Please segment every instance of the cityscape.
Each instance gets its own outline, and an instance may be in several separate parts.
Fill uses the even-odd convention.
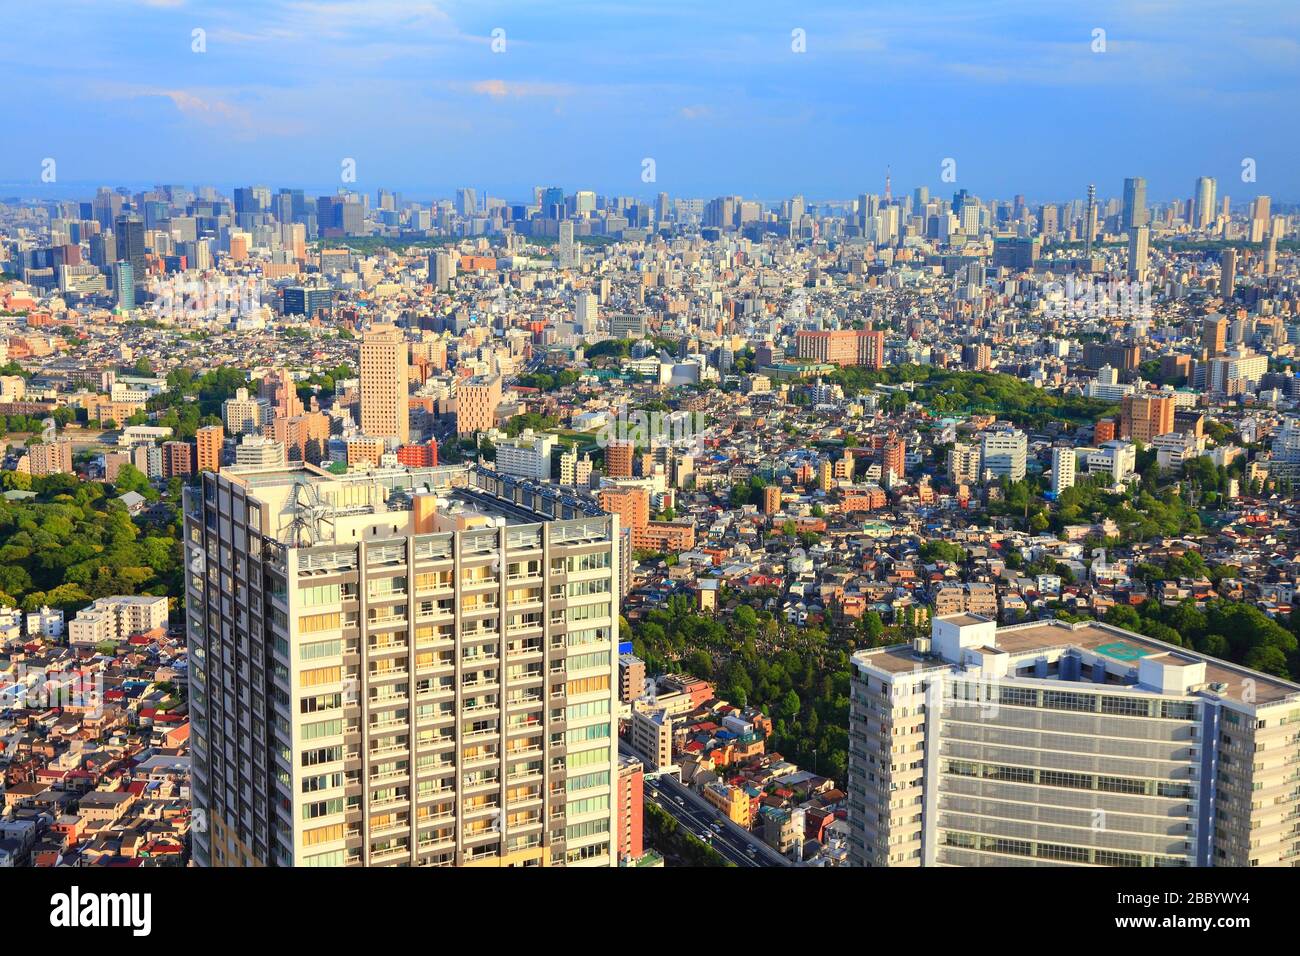
[[[0,167],[0,869],[98,871],[247,868],[847,869],[962,867],[1269,869],[1300,866],[1300,186],[1263,147],[1162,159],[1113,141],[1095,174],[1017,187],[966,176],[963,152],[865,151],[851,187],[803,187],[841,174],[788,166],[782,191],[739,152],[691,157],[700,189],[640,144],[620,172],[600,147],[551,176],[553,141],[483,144],[495,158],[445,190],[401,167],[381,182],[356,155],[325,163],[337,177],[278,175],[282,142],[267,149],[267,173],[232,180],[230,156],[169,158],[163,132],[155,158],[100,182],[86,154]],[[527,30],[472,24],[437,4],[412,4],[421,19],[459,24],[490,57],[529,43]],[[191,55],[214,57],[235,28],[212,13],[213,25],[180,35]],[[1081,57],[1119,55],[1122,30],[1075,30]],[[815,57],[820,33],[793,24],[774,33],[783,55]],[[381,29],[415,27],[383,4],[359,3]],[[183,2],[146,14],[185,22]],[[293,148],[324,169],[309,135]],[[734,162],[736,187],[707,189]],[[397,135],[377,116],[371,145]]]

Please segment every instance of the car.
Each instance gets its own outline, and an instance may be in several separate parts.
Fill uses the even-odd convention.
[[[716,821],[711,824],[711,828],[715,831],[720,832],[724,829],[721,823]]]
[[[747,845],[746,851],[747,855],[752,857],[756,855],[757,849],[754,845],[750,844],[751,845]]]
[[[685,805],[685,800],[680,796],[675,797],[676,801],[679,805]]]

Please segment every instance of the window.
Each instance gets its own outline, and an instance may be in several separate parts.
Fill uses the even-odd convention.
[[[307,608],[340,603],[341,595],[340,587],[337,583],[332,585],[322,585],[300,588],[299,592],[302,605]]]
[[[323,737],[336,736],[343,733],[343,719],[332,719],[304,725],[302,729],[302,739],[306,741],[318,739]]]
[[[575,573],[602,569],[610,567],[610,555],[608,551],[601,551],[588,554],[571,556],[567,558],[567,569],[569,573]]]
[[[580,791],[608,785],[610,778],[609,770],[605,770],[578,775],[567,779],[565,785],[568,792]]]
[[[337,612],[323,613],[299,616],[299,632],[306,634],[336,629],[340,628],[341,615]]]
[[[300,660],[305,661],[317,660],[324,658],[341,656],[343,647],[342,639],[334,639],[323,641],[305,643],[300,646]]]
[[[345,808],[345,800],[342,796],[326,800],[304,804],[302,809],[304,821],[334,814],[343,813]]]
[[[301,757],[302,766],[307,767],[343,760],[343,749],[341,745],[329,747],[319,748],[302,752]]]
[[[338,709],[342,706],[342,695],[338,693],[333,693],[304,698],[300,700],[300,713],[308,714]]]
[[[1101,712],[1107,714],[1148,717],[1150,713],[1150,701],[1137,698],[1105,696],[1101,698]]]
[[[324,667],[303,670],[300,674],[300,686],[305,687],[314,687],[324,684],[337,683],[341,680],[342,668],[338,666]]]
[[[314,846],[319,844],[343,839],[344,831],[343,823],[303,830],[302,841],[304,846]]]
[[[573,672],[600,667],[608,668],[610,664],[610,652],[606,651],[573,655],[566,660],[566,671]]]
[[[610,727],[609,723],[603,723],[567,730],[565,734],[566,745],[585,742],[593,740],[606,739],[610,738]]]
[[[340,867],[345,865],[345,851],[341,849],[324,853],[305,856],[302,863],[306,867]]]
[[[568,681],[565,686],[567,695],[575,695],[594,692],[608,689],[610,685],[610,678],[608,674],[601,675]]]

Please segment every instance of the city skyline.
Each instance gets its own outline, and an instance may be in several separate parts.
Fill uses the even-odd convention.
[[[271,182],[311,188],[397,189],[415,196],[445,195],[464,185],[513,200],[541,181],[619,196],[740,194],[768,199],[799,193],[821,202],[881,189],[888,168],[898,191],[916,187],[1063,202],[1097,182],[1102,196],[1119,195],[1124,177],[1145,176],[1151,203],[1185,198],[1198,176],[1212,176],[1236,203],[1267,193],[1281,203],[1297,199],[1296,133],[1274,119],[1300,92],[1292,28],[1297,16],[1279,3],[1250,3],[1225,13],[1206,4],[1080,5],[1044,12],[1005,2],[972,14],[951,3],[914,11],[895,4],[789,13],[761,3],[739,16],[672,3],[649,13],[570,3],[547,11],[455,3],[283,2],[257,6],[150,0],[113,9],[86,2],[58,26],[61,61],[33,55],[51,27],[36,18],[31,36],[0,41],[9,85],[30,84],[32,71],[41,70],[42,108],[15,112],[9,132],[20,146],[0,161],[3,190],[58,199],[101,182]],[[355,183],[338,179],[343,159],[356,162]],[[942,179],[943,160],[955,160],[955,182]],[[1242,162],[1254,160],[1254,182],[1242,181]],[[86,153],[85,142],[111,142],[111,150]],[[57,164],[53,182],[42,180],[47,158]],[[654,181],[643,180],[646,159],[654,160]]]

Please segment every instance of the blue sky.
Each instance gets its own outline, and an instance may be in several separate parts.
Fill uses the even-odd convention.
[[[398,188],[415,199],[447,194],[465,184],[504,198],[524,198],[536,183],[622,195],[714,196],[844,198],[881,189],[889,165],[896,193],[922,183],[945,195],[961,186],[984,198],[1024,194],[1031,201],[1075,199],[1094,181],[1101,196],[1119,195],[1124,175],[1146,176],[1151,200],[1189,197],[1197,175],[1214,175],[1234,202],[1265,192],[1278,201],[1300,200],[1300,4],[1292,0],[1090,0],[917,0],[849,3],[679,2],[348,0],[24,0],[6,3],[10,28],[0,32],[0,86],[8,93],[0,189],[28,194],[72,192],[91,184],[207,183],[336,188],[342,159],[356,159],[357,189]],[[58,183],[40,185],[41,161],[56,159]],[[957,183],[939,181],[943,159],[956,159]],[[1241,161],[1256,160],[1257,182],[1241,182]],[[191,52],[194,29],[206,30],[206,53]],[[656,182],[642,183],[642,160],[655,159]],[[806,53],[792,52],[794,29],[806,31]],[[491,36],[505,30],[505,52],[493,53]],[[1105,30],[1105,52],[1092,51],[1097,29]]]

